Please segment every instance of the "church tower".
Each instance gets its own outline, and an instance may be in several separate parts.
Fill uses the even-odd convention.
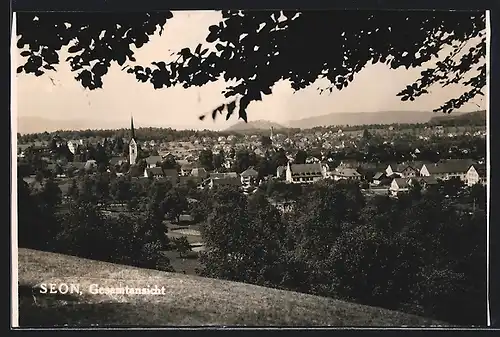
[[[135,132],[134,128],[133,117],[131,117],[131,138],[129,142],[129,161],[130,165],[134,165],[136,162],[138,153],[137,152],[137,145],[135,137]]]

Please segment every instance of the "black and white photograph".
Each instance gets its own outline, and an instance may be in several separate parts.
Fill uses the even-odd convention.
[[[489,11],[336,9],[330,10],[179,10],[152,12],[18,12],[13,14],[12,43],[12,253],[13,257],[12,326],[17,328],[198,327],[412,327],[422,328],[485,327],[491,323],[488,310],[489,128]]]

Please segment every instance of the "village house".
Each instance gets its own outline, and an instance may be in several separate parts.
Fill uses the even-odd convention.
[[[285,179],[286,177],[286,172],[287,168],[284,166],[278,166],[277,169],[276,175],[278,179]]]
[[[472,186],[478,183],[483,184],[481,185],[486,185],[487,179],[487,174],[486,165],[483,165],[478,164],[474,165],[471,165],[466,174],[466,183],[468,186]]]
[[[208,186],[211,190],[212,189],[216,186],[230,186],[241,187],[241,181],[239,177],[235,177],[227,176],[228,177],[219,178],[213,179],[215,178],[209,178]]]
[[[284,200],[278,201],[273,199],[269,199],[270,204],[272,205],[282,213],[289,213],[293,211],[294,207],[294,202],[292,201],[288,201]]]
[[[306,158],[306,164],[316,163],[320,163],[322,161],[319,158],[312,156]]]
[[[430,176],[422,177],[398,178],[394,178],[391,183],[389,189],[389,194],[393,196],[397,196],[400,192],[407,192],[413,185],[418,183],[423,189],[427,189],[430,186],[437,184],[438,182],[434,177]]]
[[[406,178],[394,178],[391,183],[390,187],[389,188],[389,193],[393,196],[397,196],[399,193],[408,191],[410,186],[409,181],[410,183],[410,179]]]
[[[389,164],[386,169],[385,173],[388,177],[393,176],[397,176],[405,178],[411,177],[415,177],[420,176],[420,171],[424,164],[423,162],[403,162],[405,163],[393,164]]]
[[[160,167],[147,167],[144,172],[144,177],[159,180],[164,179],[168,180],[173,184],[177,184],[179,180],[179,178],[178,173],[176,169],[164,169]]]
[[[147,167],[144,172],[144,177],[156,179],[160,179],[165,177],[165,175],[163,169],[160,167]]]
[[[158,155],[159,156],[150,156],[145,159],[146,163],[148,168],[154,168],[158,166],[159,165],[157,164],[162,162],[162,157]]]
[[[458,178],[465,183],[467,179],[467,172],[471,166],[476,163],[472,160],[468,159],[449,159],[447,160],[442,160],[436,163],[426,164],[423,165],[420,171],[420,176],[432,176],[437,179],[444,180],[448,180],[452,178]]]
[[[204,169],[206,168],[201,167],[199,168],[193,168],[191,171],[191,176],[200,178],[201,179],[206,179],[208,176],[208,172]]]
[[[289,183],[313,183],[318,181],[324,178],[326,174],[325,170],[320,163],[306,164],[292,164],[288,163],[286,171],[286,181]]]
[[[239,180],[239,175],[235,172],[212,172],[209,174],[209,178],[211,179],[215,179],[232,178],[238,178]]]
[[[195,166],[194,164],[186,161],[186,162],[177,161],[180,166],[180,175],[182,176],[186,176],[190,175]]]
[[[79,146],[80,145],[78,141],[74,140],[71,140],[67,142],[67,146],[69,150],[72,154],[76,154],[76,152]]]
[[[383,185],[385,181],[388,181],[388,178],[385,172],[385,171],[383,172],[377,172],[373,177],[372,184],[376,186]]]
[[[335,169],[333,173],[333,179],[336,181],[342,180],[357,181],[361,180],[361,174],[355,169],[353,168],[341,167],[336,169]]]
[[[96,160],[87,160],[84,167],[85,169],[85,170],[89,171],[93,170],[97,168],[97,164]]]
[[[248,188],[252,186],[255,186],[257,182],[258,173],[253,167],[249,167],[249,168],[240,174],[241,182],[243,188]]]

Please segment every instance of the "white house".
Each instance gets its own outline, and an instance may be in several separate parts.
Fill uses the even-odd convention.
[[[420,176],[420,172],[424,164],[423,162],[405,162],[407,163],[393,164],[389,164],[386,169],[385,172],[387,176],[397,175],[404,178],[411,177],[415,177]]]
[[[159,179],[165,177],[165,175],[162,168],[160,167],[149,167],[145,169],[144,173],[144,177],[156,179]]]
[[[326,170],[320,163],[304,164],[292,164],[288,163],[285,175],[287,183],[313,183],[326,177]]]
[[[249,167],[249,168],[240,174],[241,183],[243,188],[245,189],[255,185],[257,180],[258,174],[258,173],[253,167]]]
[[[410,186],[409,181],[411,179],[403,178],[394,178],[391,183],[389,190],[390,194],[396,197],[398,193],[408,191]]]
[[[471,165],[469,169],[466,174],[466,184],[469,186],[476,185],[474,184],[481,183],[482,185],[486,185],[487,179],[487,173],[486,166],[484,165]]]
[[[427,176],[432,176],[437,179],[444,180],[448,180],[452,178],[458,178],[465,183],[467,180],[467,173],[471,165],[477,164],[473,160],[467,159],[449,159],[447,160],[442,160],[436,163],[428,164],[423,165],[420,171],[420,175],[424,177]]]

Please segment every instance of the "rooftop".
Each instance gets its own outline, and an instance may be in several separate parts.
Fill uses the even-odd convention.
[[[290,167],[292,174],[321,174],[322,170],[321,164],[319,163],[311,163],[309,164],[294,164],[290,165]]]
[[[425,165],[430,174],[454,173],[463,173],[467,172],[471,165],[476,163],[472,160],[468,159],[449,159],[447,160],[443,160],[436,163],[430,164]]]

